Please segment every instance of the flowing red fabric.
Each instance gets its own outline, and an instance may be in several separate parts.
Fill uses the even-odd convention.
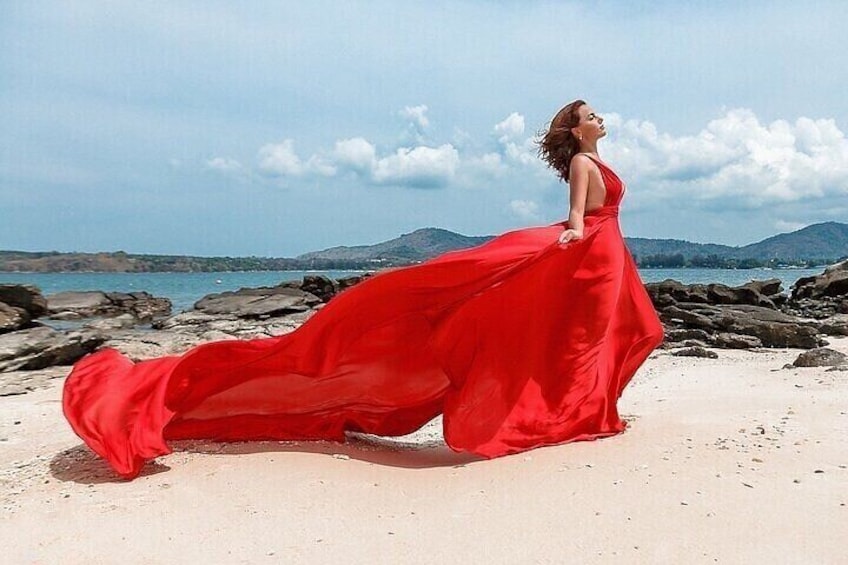
[[[615,405],[622,391],[652,350],[663,341],[663,329],[620,231],[618,212],[625,186],[614,172],[597,160],[606,188],[606,205],[586,212],[584,237],[561,245],[557,240],[568,222],[508,231],[479,246],[443,254],[417,265],[383,271],[338,294],[294,332],[273,338],[219,341],[198,345],[182,355],[133,362],[110,347],[84,357],[74,366],[64,386],[63,410],[74,431],[123,477],[134,478],[147,460],[170,452],[167,440],[199,438],[224,441],[317,439],[345,441],[345,430],[388,436],[410,434],[441,413],[445,442],[454,450],[491,458],[546,445],[611,436],[626,429]]]

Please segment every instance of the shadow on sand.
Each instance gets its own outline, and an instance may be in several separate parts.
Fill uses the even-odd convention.
[[[454,452],[441,440],[411,443],[395,440],[391,438],[348,432],[345,443],[328,441],[278,441],[216,442],[201,440],[187,440],[168,442],[174,454],[213,454],[236,455],[262,453],[309,453],[329,457],[354,459],[374,464],[411,469],[461,466],[486,459],[471,454]],[[84,443],[56,454],[50,462],[50,472],[56,480],[88,484],[118,483],[127,481],[114,472],[105,461],[84,445]],[[154,460],[144,466],[139,477],[151,476],[167,471],[171,468]]]

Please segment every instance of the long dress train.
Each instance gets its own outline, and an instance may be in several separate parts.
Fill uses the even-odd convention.
[[[114,349],[104,348],[77,361],[63,387],[63,412],[76,433],[122,476],[134,478],[147,460],[170,452],[167,440],[199,438],[225,441],[316,439],[344,441],[346,430],[389,436],[409,434],[442,412],[444,439],[451,449],[491,458],[542,446],[614,435],[626,429],[615,405],[623,390],[648,355],[662,342],[664,331],[621,234],[617,215],[625,186],[612,170],[596,159],[606,186],[606,204],[585,214],[583,238],[560,245],[558,238],[568,221],[509,231],[477,247],[445,253],[420,264],[383,271],[338,294],[295,331],[279,337],[209,342],[183,353],[134,363]]]

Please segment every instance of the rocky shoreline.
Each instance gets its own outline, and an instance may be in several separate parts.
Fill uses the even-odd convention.
[[[204,296],[189,310],[172,315],[170,300],[143,292],[124,293],[93,291],[57,293],[46,297],[33,285],[0,285],[0,395],[19,394],[44,386],[44,381],[67,374],[67,366],[100,347],[114,347],[135,361],[148,358],[181,353],[195,345],[214,340],[272,337],[291,332],[339,293],[369,277],[370,273],[336,280],[311,274],[301,280],[285,281],[273,287],[247,288]],[[661,349],[678,356],[717,357],[716,349],[737,349],[800,348],[805,350],[791,366],[828,365],[833,370],[848,370],[848,358],[828,347],[827,336],[848,336],[848,260],[827,267],[821,274],[799,279],[786,294],[779,279],[752,281],[734,288],[719,283],[686,285],[671,279],[644,285],[664,324],[666,337]],[[61,330],[62,323],[75,325]]]

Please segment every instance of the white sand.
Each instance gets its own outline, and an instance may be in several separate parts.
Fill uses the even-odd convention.
[[[631,427],[623,434],[605,439],[554,446],[488,461],[455,455],[442,443],[438,420],[406,439],[355,437],[347,445],[321,442],[224,444],[180,442],[176,453],[158,460],[133,482],[120,481],[79,442],[60,414],[61,377],[48,387],[25,395],[0,398],[0,533],[1,561],[11,563],[548,563],[848,563],[848,372],[826,372],[824,368],[784,369],[802,350],[786,349],[754,352],[718,350],[719,359],[679,358],[657,350],[641,369],[618,404]],[[848,353],[848,338],[829,338],[832,347]]]

